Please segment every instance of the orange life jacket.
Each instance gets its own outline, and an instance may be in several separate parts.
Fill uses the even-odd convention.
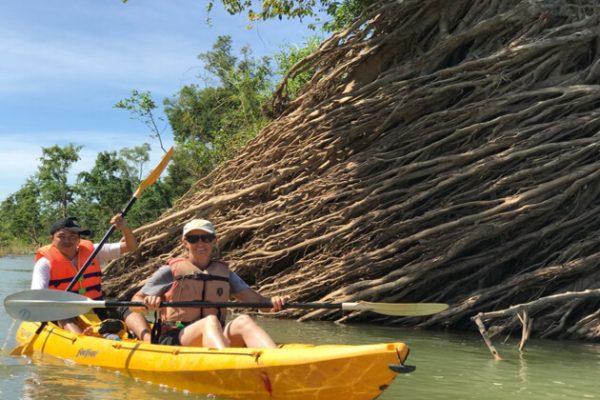
[[[77,258],[77,269],[54,245],[47,245],[40,248],[36,253],[35,262],[42,257],[48,258],[50,265],[50,272],[49,289],[62,290],[66,289],[79,270],[92,253],[94,249],[93,242],[85,240],[80,240]],[[73,287],[71,291],[81,294],[91,299],[96,300],[103,298],[101,286],[102,278],[102,274],[99,262],[95,257],[92,262],[86,269],[82,277]]]
[[[221,302],[228,301],[230,297],[229,269],[227,264],[219,261],[211,260],[210,264],[203,270],[197,267],[185,258],[167,260],[172,271],[174,281],[171,287],[163,296],[164,301],[204,301]],[[184,307],[166,307],[161,309],[161,319],[165,321],[189,323],[209,315],[216,315],[223,324],[227,314],[220,309],[212,308]]]

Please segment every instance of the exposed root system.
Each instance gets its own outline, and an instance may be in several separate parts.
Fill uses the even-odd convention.
[[[365,321],[432,328],[476,329],[470,317],[553,296],[600,288],[600,6],[592,0],[407,0],[379,2],[352,26],[323,43],[318,51],[292,69],[290,77],[309,68],[317,71],[306,90],[292,102],[286,98],[285,80],[273,100],[279,116],[237,156],[202,180],[159,220],[135,231],[142,241],[138,254],[115,261],[107,270],[109,295],[126,297],[168,257],[178,255],[182,224],[194,217],[210,218],[218,228],[221,255],[238,274],[265,294],[289,294],[297,301],[446,302],[452,306],[447,311],[428,318],[391,318],[368,313],[340,314],[331,310],[285,311],[289,318]],[[531,336],[579,339],[600,339],[600,296],[583,296],[536,304],[528,313]],[[521,332],[521,323],[514,312],[492,314],[495,332]]]

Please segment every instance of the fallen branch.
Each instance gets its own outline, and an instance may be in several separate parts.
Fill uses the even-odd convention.
[[[488,330],[482,320],[489,320],[495,318],[504,318],[510,316],[517,316],[522,325],[522,335],[518,350],[523,351],[532,329],[533,321],[529,316],[551,304],[559,302],[563,303],[570,300],[596,297],[600,297],[600,288],[598,289],[591,289],[575,292],[567,292],[549,296],[546,296],[530,302],[512,306],[506,309],[488,312],[481,312],[471,318],[476,324],[488,348],[496,360],[500,360],[501,358],[498,352],[493,345]],[[497,331],[502,330],[497,328]]]

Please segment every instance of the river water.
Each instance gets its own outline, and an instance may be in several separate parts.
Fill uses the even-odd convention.
[[[524,353],[520,354],[517,349],[517,338],[504,344],[496,340],[495,344],[504,360],[495,362],[478,334],[429,332],[368,325],[341,325],[323,322],[302,323],[262,318],[260,322],[278,342],[315,343],[341,343],[354,344],[404,341],[412,349],[407,364],[418,366],[413,374],[399,376],[391,387],[381,396],[380,400],[461,399],[600,399],[600,344],[530,340]],[[102,400],[133,399],[137,400],[164,399],[206,399],[207,396],[182,393],[100,369],[71,365],[50,357],[15,357],[8,355],[16,343],[14,337],[17,323],[4,312],[0,314],[0,399],[71,399]],[[29,289],[33,256],[0,257],[0,298],[17,291]]]

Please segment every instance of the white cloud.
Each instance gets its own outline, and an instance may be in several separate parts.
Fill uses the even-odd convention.
[[[65,41],[55,38],[49,38],[42,42],[34,38],[28,37],[8,38],[0,29],[0,51],[3,55],[3,61],[0,65],[0,95],[9,95],[20,92],[53,91],[70,87],[91,88],[99,86],[105,89],[109,86],[123,90],[141,86],[159,93],[170,94],[172,88],[180,84],[182,80],[190,82],[195,80],[194,65],[201,66],[192,49],[193,45],[184,38],[175,36],[153,38],[151,34],[140,38],[133,34],[123,38],[128,43],[124,43],[88,36],[80,36],[70,41]]]
[[[148,142],[151,146],[151,159],[149,165],[156,165],[164,154],[157,142],[144,133],[85,131],[76,132],[40,132],[10,135],[0,135],[0,201],[18,190],[25,183],[27,179],[35,174],[39,165],[39,160],[42,155],[42,147],[50,147],[55,145],[64,146],[70,143],[84,147],[79,151],[80,159],[72,168],[72,179],[78,172],[88,171],[93,167],[97,156],[99,152],[119,150],[126,147],[131,148]],[[169,147],[173,144],[166,140],[165,147]]]
[[[257,23],[251,31],[244,16],[230,16],[219,8],[219,1],[211,14],[212,26],[206,26],[205,2],[198,0],[156,0],[130,1],[124,5],[121,1],[79,0],[28,0],[0,2],[0,129],[0,200],[19,189],[28,177],[36,172],[42,147],[72,143],[83,144],[82,159],[73,169],[84,170],[91,168],[98,152],[136,146],[148,141],[153,147],[153,160],[158,161],[162,155],[157,143],[148,137],[141,122],[130,122],[126,111],[111,109],[117,101],[128,96],[132,89],[150,90],[157,102],[177,92],[185,84],[202,82],[197,77],[204,72],[197,54],[210,50],[218,35],[231,34],[235,49],[249,44],[256,57],[277,52],[281,43],[288,42],[301,43],[310,33],[300,23],[293,21],[271,21]]]
[[[0,95],[8,95],[20,92],[50,91],[68,87],[92,88],[97,86],[123,89],[140,88],[153,91],[161,95],[170,95],[183,84],[197,81],[197,75],[203,71],[197,55],[210,49],[218,35],[233,34],[235,47],[250,45],[256,55],[271,54],[277,51],[280,44],[292,37],[298,38],[299,23],[294,21],[271,21],[257,23],[251,31],[246,29],[247,23],[244,16],[231,16],[217,9],[211,14],[213,26],[206,25],[207,14],[197,0],[189,0],[174,2],[153,1],[141,3],[131,2],[125,5],[93,1],[58,1],[58,4],[37,0],[28,8],[19,9],[16,21],[0,14],[0,53],[4,55],[0,68]],[[69,11],[65,16],[56,12],[62,2]],[[277,35],[271,34],[275,28]]]

